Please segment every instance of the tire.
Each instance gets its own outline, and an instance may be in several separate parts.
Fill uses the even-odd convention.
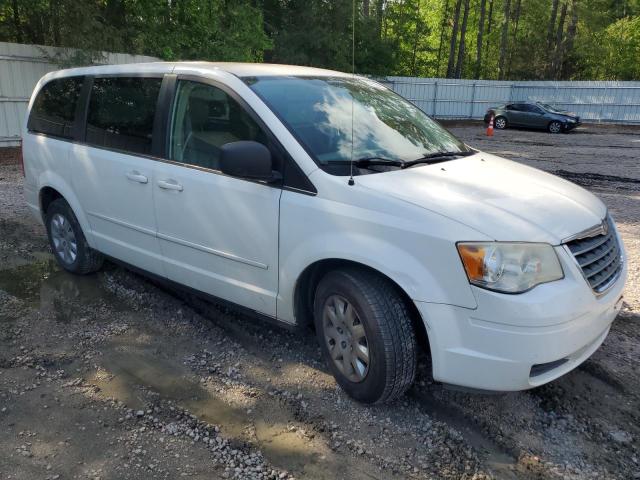
[[[562,124],[558,121],[553,121],[548,124],[548,129],[549,133],[555,134],[563,132],[562,131]]]
[[[507,128],[508,126],[508,122],[506,118],[502,116],[499,116],[495,118],[494,123],[495,128],[498,129],[502,130]]]
[[[403,395],[415,379],[417,347],[415,333],[407,305],[394,284],[382,277],[362,269],[352,268],[329,272],[320,282],[316,290],[314,304],[314,320],[319,343],[324,357],[337,382],[349,396],[363,403],[381,403],[393,400]],[[363,347],[366,347],[368,362],[363,361]],[[355,357],[355,365],[344,358]],[[360,335],[363,331],[365,335],[363,343]]]
[[[72,273],[84,275],[95,272],[102,267],[104,260],[103,255],[89,247],[85,237],[75,215],[67,202],[61,198],[52,202],[46,211],[45,222],[50,245],[57,262],[62,268]]]

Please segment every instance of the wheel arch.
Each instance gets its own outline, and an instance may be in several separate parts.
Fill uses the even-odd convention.
[[[67,202],[75,215],[90,246],[94,244],[92,232],[90,225],[79,200],[73,192],[72,188],[59,176],[48,172],[43,175],[39,180],[38,199],[40,211],[43,221],[46,221],[46,208],[55,200],[61,198]]]
[[[308,265],[300,274],[295,284],[293,301],[294,315],[297,325],[306,328],[313,328],[313,302],[316,289],[323,276],[332,271],[348,268],[356,268],[384,278],[392,284],[406,305],[409,311],[420,351],[428,352],[429,346],[428,336],[425,324],[415,304],[405,290],[393,279],[384,273],[368,265],[356,261],[340,258],[325,258]]]
[[[54,188],[50,186],[46,186],[41,188],[39,192],[39,206],[43,221],[47,211],[50,204],[54,201],[60,198],[64,199],[63,195],[59,191]]]

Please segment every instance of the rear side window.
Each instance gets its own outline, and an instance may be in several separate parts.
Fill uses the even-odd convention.
[[[89,104],[86,135],[86,143],[94,145],[134,153],[147,154],[151,153],[153,127],[157,101],[162,79],[158,78],[124,77],[94,78]]]
[[[61,138],[71,139],[73,135],[73,127],[76,107],[83,82],[83,77],[69,77],[50,81],[44,85],[37,95],[31,110],[28,122],[28,130],[34,132],[41,133]]]

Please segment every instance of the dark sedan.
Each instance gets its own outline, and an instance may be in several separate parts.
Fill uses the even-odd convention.
[[[513,102],[489,109],[485,115],[484,119],[487,124],[491,116],[494,115],[494,126],[498,129],[504,129],[508,127],[524,127],[542,129],[546,130],[551,133],[568,132],[581,124],[580,117],[568,112],[557,109],[547,104],[541,103]]]

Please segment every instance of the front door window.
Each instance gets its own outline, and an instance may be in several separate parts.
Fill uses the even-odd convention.
[[[207,84],[185,80],[180,80],[178,84],[174,103],[169,144],[169,159],[179,162],[219,171],[220,151],[222,146],[228,143],[245,140],[256,141],[268,146],[267,136],[253,118],[228,94],[221,89]]]

